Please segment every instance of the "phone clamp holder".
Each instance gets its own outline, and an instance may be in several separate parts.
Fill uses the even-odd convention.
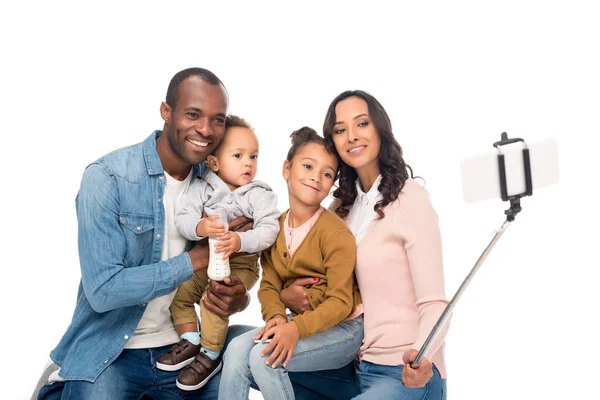
[[[502,201],[510,201],[510,208],[504,212],[506,213],[508,221],[513,221],[518,213],[521,211],[520,202],[521,197],[532,195],[533,189],[531,170],[531,166],[529,150],[525,141],[520,138],[516,138],[508,139],[507,133],[503,132],[501,135],[501,140],[492,144],[498,151],[498,158],[499,176],[501,197]],[[518,142],[524,142],[524,148],[522,151],[525,183],[526,187],[525,192],[519,194],[508,196],[507,192],[506,169],[504,155],[500,147],[502,146]]]

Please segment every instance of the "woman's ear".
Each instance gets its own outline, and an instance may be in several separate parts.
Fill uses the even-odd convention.
[[[207,158],[207,162],[208,166],[212,171],[216,173],[219,169],[219,165],[217,157],[216,157],[213,155],[208,155]]]
[[[286,181],[289,180],[291,164],[288,160],[285,160],[283,166],[282,172],[283,176]]]

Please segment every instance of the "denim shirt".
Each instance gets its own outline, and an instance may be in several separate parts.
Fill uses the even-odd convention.
[[[192,277],[192,263],[187,252],[165,261],[160,261],[162,251],[165,221],[163,199],[165,184],[164,171],[156,149],[156,140],[163,132],[157,131],[141,143],[111,152],[88,166],[84,172],[76,202],[78,226],[78,242],[81,276],[76,305],[71,323],[58,345],[50,354],[53,361],[61,367],[60,376],[67,380],[83,380],[92,382],[119,356],[128,340],[134,333],[148,302],[155,298],[172,292],[182,283]],[[193,166],[192,181],[205,169],[203,164]]]

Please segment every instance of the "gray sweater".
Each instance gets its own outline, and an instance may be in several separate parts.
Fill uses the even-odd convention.
[[[244,216],[253,220],[253,229],[245,232],[239,232],[241,247],[240,252],[256,253],[269,248],[275,241],[279,231],[279,220],[280,213],[277,208],[277,197],[266,183],[259,181],[253,181],[232,191],[215,173],[208,169],[192,183],[187,192],[182,195],[176,207],[175,223],[178,230],[186,239],[196,241],[203,238],[196,235],[196,226],[202,219],[203,210],[209,216],[214,214],[218,208],[226,212],[228,222],[237,217]]]

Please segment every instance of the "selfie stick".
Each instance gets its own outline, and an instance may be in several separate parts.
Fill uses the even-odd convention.
[[[426,352],[427,352],[438,332],[445,324],[460,297],[466,289],[472,279],[504,232],[521,210],[519,198],[532,195],[532,183],[529,150],[524,140],[519,138],[508,139],[506,132],[502,132],[500,141],[494,143],[493,145],[498,151],[498,160],[501,197],[502,201],[510,201],[510,208],[505,211],[506,219],[468,274],[436,323],[420,350],[415,359],[410,365],[414,368],[418,368]],[[523,159],[526,189],[524,193],[510,196],[507,195],[507,187],[504,155],[499,147],[516,142],[523,142],[525,146],[523,150]]]

